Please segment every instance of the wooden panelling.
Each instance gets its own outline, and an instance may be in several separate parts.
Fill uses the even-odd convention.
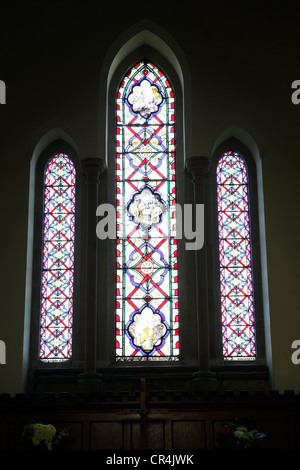
[[[173,448],[178,450],[189,449],[205,449],[205,436],[206,438],[205,429],[205,421],[203,420],[199,421],[192,418],[192,417],[188,420],[174,420],[172,423],[173,444]]]
[[[105,449],[109,450],[111,449],[122,450],[124,447],[123,443],[124,439],[123,424],[121,421],[96,421],[90,423],[90,450],[101,450]]]
[[[161,450],[165,449],[165,425],[164,421],[156,421],[150,420],[146,421],[144,428],[142,426],[140,422],[136,422],[132,423],[132,449],[140,449],[141,445],[141,432],[144,431],[145,435],[145,442],[147,443],[147,447],[156,450]]]
[[[259,447],[269,450],[300,449],[300,400],[298,395],[262,394],[215,395],[203,394],[190,396],[183,392],[182,394],[161,396],[151,394],[141,401],[139,395],[129,397],[125,395],[102,397],[63,396],[59,397],[0,397],[0,449],[17,450],[22,448],[21,434],[23,426],[32,422],[41,422],[65,425],[70,431],[70,438],[64,442],[63,448],[67,450],[131,450],[148,449],[157,451],[172,450],[182,451],[186,449],[209,450],[217,448],[219,432],[223,422],[236,418],[245,419],[255,419],[256,427],[267,436],[261,441]]]

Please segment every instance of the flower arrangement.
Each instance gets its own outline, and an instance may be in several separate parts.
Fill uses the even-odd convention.
[[[219,439],[221,447],[225,448],[238,449],[246,449],[253,448],[257,440],[266,436],[255,428],[251,422],[249,423],[240,422],[236,418],[233,422],[223,423],[221,428],[220,435],[220,439]]]
[[[22,434],[22,438],[28,440],[36,448],[42,449],[51,450],[65,437],[69,436],[69,432],[66,428],[60,427],[55,427],[54,425],[50,424],[34,423],[36,424],[30,424],[24,427]]]

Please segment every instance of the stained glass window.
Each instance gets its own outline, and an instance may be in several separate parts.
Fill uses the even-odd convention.
[[[67,154],[58,153],[47,164],[44,177],[44,214],[43,237],[42,281],[41,304],[40,345],[40,360],[48,361],[67,360],[72,357],[72,337],[73,303],[74,255],[75,215],[75,168]]]
[[[220,158],[217,168],[217,193],[218,215],[219,249],[222,323],[223,345],[223,355],[225,360],[254,360],[256,354],[252,270],[251,253],[251,241],[249,207],[248,174],[246,163],[240,155],[232,151],[228,151]]]
[[[116,255],[117,267],[116,292],[116,360],[156,361],[161,360],[175,360],[179,358],[179,343],[177,249],[175,214],[176,194],[175,165],[175,98],[170,82],[160,69],[148,61],[140,61],[125,76],[119,88],[116,103],[116,175],[117,209],[117,251]]]

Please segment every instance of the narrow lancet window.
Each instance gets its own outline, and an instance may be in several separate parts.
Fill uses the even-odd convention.
[[[69,360],[72,356],[73,292],[74,270],[75,206],[75,183],[76,175],[74,166],[70,158],[65,153],[57,153],[47,164],[44,177],[44,204],[43,237],[42,282],[40,328],[40,360],[47,361]]]
[[[146,361],[177,360],[179,356],[178,285],[177,262],[176,215],[175,140],[175,100],[173,90],[169,81],[162,71],[149,61],[145,60],[137,63],[125,76],[119,88],[116,103],[116,184],[117,216],[117,250],[116,257],[117,267],[116,290],[116,359],[128,361]]]
[[[223,352],[224,360],[254,360],[256,356],[254,309],[251,234],[249,207],[248,173],[245,161],[237,152],[229,151],[222,155],[217,165],[217,193],[218,215],[219,251],[220,273],[221,303]]]

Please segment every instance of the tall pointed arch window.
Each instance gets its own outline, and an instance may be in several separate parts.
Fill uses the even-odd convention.
[[[226,151],[219,160],[217,167],[217,196],[218,218],[219,254],[221,299],[223,355],[225,360],[256,360],[256,349],[253,284],[251,233],[249,202],[248,173],[245,161],[239,154],[233,151]]]
[[[71,359],[72,355],[73,294],[74,276],[74,250],[75,228],[75,189],[76,171],[72,161],[65,153],[57,153],[47,163],[44,175],[44,208],[43,231],[43,247],[42,270],[40,325],[40,361],[63,361]]]
[[[117,202],[116,307],[116,359],[128,361],[146,361],[177,360],[179,356],[179,341],[177,247],[175,218],[176,190],[175,165],[175,99],[172,87],[168,79],[158,67],[144,59],[131,68],[123,79],[118,91],[116,103],[116,198]]]

